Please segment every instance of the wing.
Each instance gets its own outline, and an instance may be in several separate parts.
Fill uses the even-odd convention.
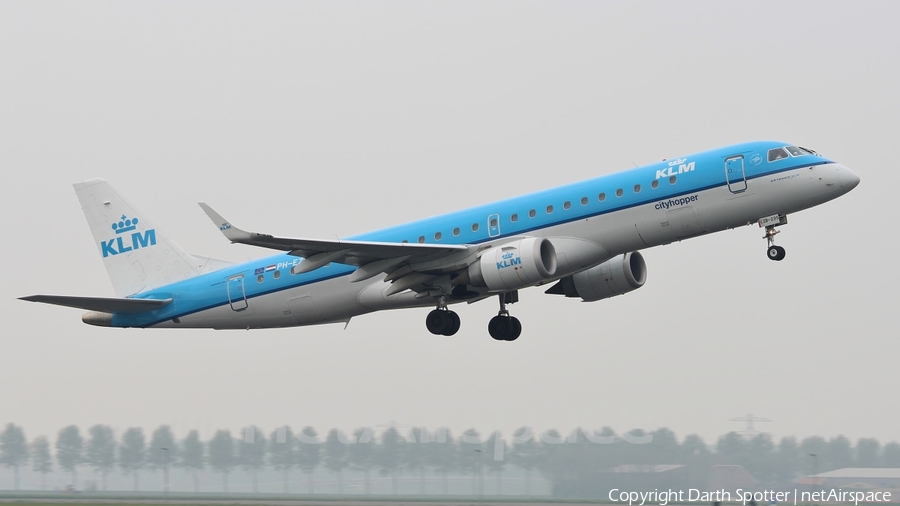
[[[474,254],[474,247],[459,245],[446,245],[374,242],[368,241],[326,240],[281,237],[245,231],[234,226],[206,204],[201,202],[200,206],[224,235],[233,243],[241,243],[289,252],[292,255],[303,257],[302,261],[291,270],[295,274],[309,272],[333,262],[351,265],[360,267],[350,277],[351,282],[364,280],[383,272],[394,275],[388,277],[391,281],[410,274],[418,274],[417,279],[424,279],[423,274],[435,274],[451,272],[466,266],[470,255]],[[409,283],[413,279],[408,277],[403,284]]]
[[[45,303],[108,313],[138,313],[150,311],[161,308],[172,302],[171,298],[161,300],[157,299],[111,298],[50,295],[33,295],[19,298],[21,300]]]

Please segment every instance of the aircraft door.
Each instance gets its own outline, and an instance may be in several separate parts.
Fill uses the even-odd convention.
[[[747,188],[747,184],[744,169],[744,160],[743,155],[735,155],[725,159],[725,171],[728,188],[732,193],[739,193],[745,191]]]
[[[488,227],[489,237],[495,237],[500,235],[500,215],[495,213],[488,216]]]
[[[227,289],[228,297],[232,310],[237,311],[242,311],[248,308],[248,304],[244,288],[244,275],[239,275],[233,276],[227,279]]]

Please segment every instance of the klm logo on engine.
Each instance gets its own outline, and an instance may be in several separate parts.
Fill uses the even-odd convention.
[[[517,256],[514,252],[507,252],[502,255],[502,261],[496,263],[498,270],[510,267],[522,265],[521,257]]]
[[[117,237],[100,243],[102,254],[104,258],[151,246],[156,245],[155,229],[149,229],[142,232],[135,229],[138,223],[138,218],[129,219],[123,214],[120,221],[112,224],[111,229],[116,232]],[[122,235],[131,232],[130,236]]]
[[[682,158],[668,162],[668,167],[656,170],[656,179],[660,179],[665,177],[669,177],[688,172],[694,171],[695,167],[695,162],[686,163],[686,159]]]

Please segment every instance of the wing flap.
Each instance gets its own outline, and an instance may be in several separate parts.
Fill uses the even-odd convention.
[[[19,298],[23,300],[70,307],[107,313],[126,313],[130,314],[150,311],[162,308],[172,302],[172,298],[162,300],[158,299],[112,298],[50,295],[33,295]]]

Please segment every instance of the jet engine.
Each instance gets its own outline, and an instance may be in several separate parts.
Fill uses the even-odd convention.
[[[640,252],[631,252],[614,258],[591,268],[562,279],[544,293],[565,295],[567,297],[579,297],[586,302],[595,301],[627,293],[643,286],[647,277],[647,266]]]
[[[475,286],[487,287],[490,291],[505,291],[523,288],[553,277],[557,269],[557,256],[553,244],[545,238],[532,237],[493,247],[483,252],[480,258],[467,269],[468,282]]]

